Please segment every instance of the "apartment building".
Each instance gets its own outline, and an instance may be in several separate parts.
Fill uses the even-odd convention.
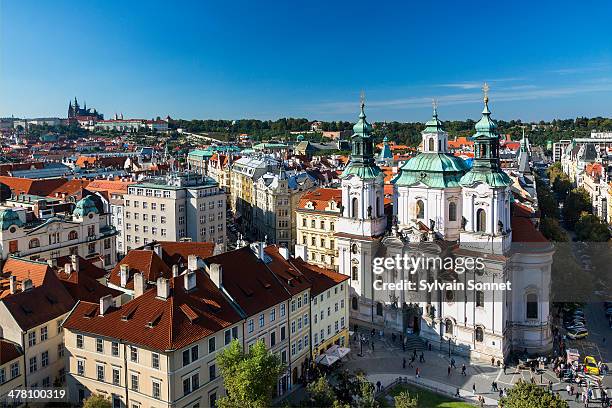
[[[157,240],[170,241],[190,240],[197,242],[208,241],[222,244],[226,243],[226,196],[214,180],[192,173],[182,173],[161,177],[154,177],[128,187],[128,191],[124,198],[124,240],[127,251]]]
[[[230,154],[215,153],[210,158],[206,174],[218,183],[220,187],[224,190],[227,196],[231,198],[231,172],[232,160],[236,160],[240,157],[234,157]]]
[[[267,157],[260,158],[242,157],[233,163],[231,167],[231,187],[230,206],[243,232],[250,233],[253,223],[253,209],[256,205],[254,189],[254,185],[258,179],[271,169],[279,167],[275,160]]]
[[[49,207],[45,199],[32,197],[28,204],[20,205],[16,202],[5,202],[5,206],[0,212],[0,253],[3,260],[10,255],[25,257],[34,260],[45,260],[73,254],[94,260],[103,268],[110,269],[114,266],[116,258],[116,247],[115,242],[117,231],[110,223],[109,215],[100,197],[95,195],[89,195],[74,204],[65,203]]]
[[[20,405],[14,397],[9,397],[8,394],[11,391],[25,386],[24,381],[23,353],[22,349],[17,343],[4,339],[0,339],[0,403],[7,407]]]
[[[337,258],[337,250],[334,237],[335,226],[340,215],[342,194],[341,189],[319,188],[303,195],[298,203],[296,214],[297,243],[308,248],[308,262],[321,267],[337,270],[338,265]]]
[[[3,338],[16,344],[21,348],[24,362],[22,383],[26,387],[49,387],[65,381],[65,363],[64,340],[61,323],[78,299],[97,299],[101,296],[115,296],[119,293],[99,283],[95,278],[106,273],[103,269],[95,266],[93,262],[74,256],[50,260],[46,263],[27,259],[10,257],[4,264],[2,272],[2,290],[0,294],[0,323]],[[59,261],[67,262],[61,266],[57,266]]]
[[[230,297],[242,316],[242,343],[245,350],[254,345],[257,341],[261,341],[287,365],[287,370],[278,381],[276,395],[282,395],[290,389],[292,385],[290,376],[291,368],[291,363],[289,351],[289,305],[290,295],[271,271],[268,266],[273,260],[265,254],[264,247],[259,243],[251,245],[205,259],[206,269],[211,276],[218,276],[219,288]]]
[[[168,279],[161,277],[157,279],[156,285],[119,307],[114,306],[112,300],[107,297],[100,299],[99,303],[79,302],[64,322],[65,342],[68,353],[68,387],[71,400],[76,404],[92,393],[100,393],[109,397],[114,407],[203,407],[214,406],[215,402],[224,392],[216,363],[216,355],[233,340],[242,338],[242,319],[211,279],[201,270],[187,270],[184,274]]]
[[[300,258],[291,261],[311,283],[310,295],[311,323],[310,328],[311,332],[312,354],[313,359],[334,345],[346,348],[349,344],[349,295],[348,276],[307,263]]]
[[[110,209],[110,223],[117,230],[116,241],[116,260],[122,259],[126,252],[126,247],[124,241],[124,222],[123,218],[124,206],[124,196],[127,192],[128,186],[136,183],[135,181],[127,180],[93,180],[87,187],[88,190],[95,191],[105,194],[109,203]]]
[[[305,192],[314,188],[316,182],[305,172],[291,172],[281,169],[276,173],[266,173],[257,180],[254,185],[255,205],[253,210],[252,233],[257,240],[268,242],[289,248],[296,244],[296,229],[295,225],[296,219],[295,211],[301,198]]]

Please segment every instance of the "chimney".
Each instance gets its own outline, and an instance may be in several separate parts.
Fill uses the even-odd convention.
[[[158,257],[162,258],[162,249],[161,244],[157,243],[153,245],[153,250]]]
[[[66,275],[70,276],[72,272],[72,264],[70,263],[66,263],[64,266],[64,268]]]
[[[174,277],[178,277],[179,275],[179,265],[175,264],[173,265],[172,266],[172,276]]]
[[[196,272],[192,271],[193,270],[189,270],[183,275],[184,277],[184,288],[186,292],[190,291],[195,288],[196,284]]]
[[[22,291],[25,292],[31,290],[33,285],[31,279],[28,278],[22,281]]]
[[[214,263],[210,265],[209,270],[209,275],[214,284],[219,288],[221,288],[222,282],[222,266],[219,264]]]
[[[289,260],[290,257],[289,250],[287,247],[279,247],[279,253],[282,255],[285,260]]]
[[[112,305],[113,301],[112,295],[107,295],[103,297],[102,296],[99,300],[100,310],[100,315],[103,316],[107,312],[108,308]]]
[[[79,262],[78,257],[76,254],[72,254],[70,257],[72,266],[72,270],[76,272],[79,272]]]
[[[157,297],[163,299],[168,299],[170,293],[170,289],[169,282],[168,280],[160,276],[157,280],[156,284],[157,290]]]
[[[47,262],[48,266],[52,268],[58,267],[57,266],[57,259],[48,259]]]
[[[304,261],[307,261],[307,247],[304,245],[295,245],[295,256],[296,258],[300,258]]]
[[[12,275],[9,278],[10,293],[13,294],[17,293],[16,292],[16,276]]]
[[[189,255],[188,258],[188,270],[190,271],[194,271],[198,269],[198,256],[196,255]]]
[[[121,287],[125,287],[127,285],[127,281],[129,276],[129,265],[127,264],[121,264],[120,267],[120,281]]]
[[[144,277],[142,273],[139,272],[134,274],[134,296],[135,298],[140,296],[144,293],[145,287]]]

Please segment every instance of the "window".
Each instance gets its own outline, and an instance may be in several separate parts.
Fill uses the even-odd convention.
[[[484,291],[477,290],[475,294],[476,300],[476,307],[484,307]]]
[[[117,368],[113,368],[112,371],[112,381],[114,385],[119,385],[120,383],[120,370]]]
[[[424,210],[425,210],[424,206],[424,202],[421,200],[417,200],[416,205],[416,209],[415,207],[416,213],[416,218],[419,219],[424,219]]]
[[[475,331],[475,338],[477,342],[483,342],[484,336],[484,331],[482,327],[478,326]]]
[[[452,335],[453,333],[453,323],[450,319],[446,319],[445,324],[445,334]]]
[[[352,266],[352,280],[358,280],[358,267],[356,266]]]
[[[152,355],[152,367],[155,369],[159,369],[160,367],[160,355],[157,353],[153,352]]]
[[[216,377],[216,366],[217,365],[213,364],[209,366],[209,380],[211,381],[215,379]]]
[[[286,336],[286,330],[285,326],[281,326],[280,331],[280,340],[283,341],[285,340]]]
[[[45,326],[40,329],[40,341],[42,342],[47,340],[48,338],[48,331],[47,326]]]
[[[303,322],[304,326],[307,326],[308,324],[308,314],[304,314],[303,318]]]
[[[138,362],[138,349],[135,347],[131,346],[130,349],[130,360],[133,362]]]
[[[527,295],[527,319],[537,319],[538,317],[538,309],[537,294],[533,293],[531,293]]]
[[[37,357],[35,356],[36,357],[31,357],[29,360],[29,372],[32,373],[36,371],[37,371]]]
[[[259,319],[259,326],[260,328],[264,326],[265,324],[265,319],[264,314],[260,314]]]
[[[77,334],[76,341],[76,347],[79,348],[83,348],[83,345],[84,339],[82,334]]]
[[[232,330],[232,339],[238,339],[238,327],[234,327],[230,330]]]
[[[29,243],[29,248],[31,249],[40,247],[40,243],[39,239],[35,238],[33,238]]]
[[[216,349],[216,339],[217,338],[213,337],[209,339],[208,344],[208,352],[211,353],[215,351]]]
[[[276,343],[276,332],[274,331],[273,330],[270,334],[270,347],[273,347]]]
[[[135,391],[138,391],[139,389],[139,378],[138,374],[131,373],[131,389]]]
[[[97,340],[96,338],[96,351],[99,353],[103,353],[103,340],[98,338]]]
[[[83,374],[84,376],[85,365],[85,361],[80,359],[78,360],[77,361],[77,374],[82,376]]]
[[[33,331],[28,333],[28,346],[31,347],[35,345],[36,345],[36,335],[35,331]],[[78,337],[77,338],[78,340]]]
[[[450,202],[448,206],[449,220],[450,221],[456,221],[457,219],[457,208],[456,203],[452,202]]]
[[[231,340],[231,331],[229,330],[225,330],[224,335],[224,345],[226,345],[230,344]]]
[[[12,379],[19,376],[20,375],[19,364],[18,362],[14,362],[16,363],[12,363],[10,367],[11,375],[11,379]]]
[[[152,394],[153,398],[158,399],[160,399],[161,395],[161,385],[159,381],[152,380]]]
[[[100,381],[104,382],[104,365],[99,364],[96,366],[97,380]]]
[[[280,305],[280,313],[281,317],[284,317],[286,312],[286,306],[284,303]]]
[[[381,302],[377,302],[376,307],[376,313],[378,316],[382,316],[383,314],[383,306]]]
[[[486,230],[486,213],[484,209],[478,209],[477,212],[477,220],[476,231],[481,232],[485,232]]]
[[[61,343],[57,345],[57,351],[59,359],[64,357],[65,350],[64,343]]]
[[[41,366],[44,367],[48,366],[49,364],[49,352],[47,351],[45,351],[41,353]]]
[[[248,333],[252,333],[254,330],[254,323],[253,319],[250,319],[248,322]]]
[[[358,199],[355,197],[352,198],[351,207],[351,214],[352,218],[358,218],[358,214],[359,210],[358,205]]]
[[[270,313],[270,322],[276,321],[275,320],[275,308],[273,308]]]
[[[296,323],[297,322],[293,321],[291,323],[291,333],[294,334],[296,330]]]
[[[119,356],[119,344],[116,342],[112,342],[112,344],[111,351],[113,356]]]

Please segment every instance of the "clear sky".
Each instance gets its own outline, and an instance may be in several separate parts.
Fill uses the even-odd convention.
[[[612,116],[612,1],[592,1],[476,1],[472,0],[368,1],[319,0],[125,1],[0,0],[0,116],[66,116],[68,101],[76,96],[109,117],[116,112],[132,117],[170,116],[184,118],[256,118],[303,117],[327,120],[354,120],[357,115],[360,90],[365,90],[369,120],[425,121],[430,117],[432,97],[438,99],[441,119],[477,118],[481,109],[480,87],[485,80],[491,85],[491,107],[495,118],[533,120],[583,116]]]

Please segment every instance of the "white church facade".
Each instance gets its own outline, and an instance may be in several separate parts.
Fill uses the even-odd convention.
[[[501,168],[499,156],[499,136],[488,106],[488,97],[485,92],[484,109],[474,135],[475,156],[472,168],[447,150],[448,135],[443,129],[436,110],[422,133],[422,151],[404,164],[392,182],[394,187],[393,204],[394,222],[389,226],[383,210],[384,186],[383,173],[375,163],[370,125],[366,120],[363,102],[359,119],[353,129],[351,158],[342,175],[342,206],[336,234],[340,272],[351,277],[351,323],[404,333],[415,333],[437,346],[476,358],[503,360],[513,351],[533,354],[549,351],[552,347],[551,318],[549,309],[550,281],[553,248],[528,219],[512,215],[513,201],[510,178]],[[412,270],[399,267],[384,268],[382,274],[374,273],[373,263],[383,259],[396,257],[435,260]],[[477,283],[500,287],[509,282],[510,290],[471,290],[470,286]],[[414,282],[409,289],[391,289],[382,283]],[[439,284],[437,289],[430,290],[419,287],[421,283]],[[469,259],[474,266],[470,268],[456,267]],[[441,262],[449,259],[454,262],[453,268]]]

